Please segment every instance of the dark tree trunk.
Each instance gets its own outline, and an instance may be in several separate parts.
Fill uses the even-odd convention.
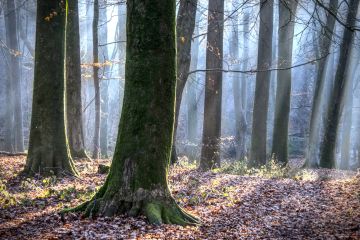
[[[292,70],[290,69],[278,71],[277,78],[275,113],[274,128],[273,136],[272,153],[276,160],[283,164],[287,164],[288,160],[288,130],[290,109],[291,93]],[[292,65],[292,60],[293,42],[295,21],[294,23],[297,6],[297,1],[289,0],[281,0],[279,3],[279,28],[278,51],[278,68],[290,68]]]
[[[99,68],[100,68],[99,64],[98,47],[99,43],[98,38],[99,38],[98,34],[99,12],[99,4],[98,0],[94,0],[94,10],[92,30],[93,36],[93,73],[94,85],[95,95],[94,99],[95,105],[95,123],[94,127],[93,146],[93,153],[92,157],[95,159],[99,159],[100,149],[100,124],[101,118],[100,120],[101,108],[100,86],[99,75]]]
[[[109,174],[105,183],[93,199],[72,210],[85,210],[85,216],[111,216],[126,213],[132,216],[144,214],[150,222],[155,224],[168,223],[184,225],[193,224],[198,221],[186,213],[177,205],[168,188],[167,172],[170,158],[174,119],[176,74],[175,15],[175,0],[158,1],[127,0],[127,48],[125,92],[123,110],[119,127],[119,134],[113,159]]]
[[[353,41],[354,33],[345,27],[340,48],[339,64],[336,72],[335,79],[330,98],[329,106],[328,110],[326,114],[326,122],[324,135],[323,140],[321,147],[320,160],[320,167],[327,168],[335,168],[335,157],[336,143],[340,119],[343,107],[345,89],[347,84],[348,78],[348,67],[350,62],[351,56],[350,51]],[[355,27],[357,10],[360,2],[357,0],[350,0],[349,5],[349,11],[347,15],[346,25],[350,27]]]
[[[101,156],[108,159],[108,98],[108,88],[109,80],[108,82],[109,74],[109,68],[106,63],[109,59],[109,57],[107,45],[100,47],[100,56],[102,67],[102,74],[101,72],[102,79],[100,85],[101,104],[100,139],[100,144]],[[103,1],[100,11],[100,18],[101,24],[99,38],[101,45],[107,44],[107,33],[108,35],[107,26],[106,1]]]
[[[315,82],[315,88],[312,103],[312,108],[310,120],[309,137],[308,148],[307,152],[306,165],[309,167],[314,167],[318,166],[318,153],[317,155],[318,147],[317,143],[319,136],[319,120],[318,118],[322,101],[321,102],[322,91],[324,87],[325,78],[326,74],[326,64],[329,58],[327,57],[330,52],[332,38],[336,19],[332,15],[328,13],[327,15],[326,26],[323,27],[320,34],[319,45],[319,58],[323,58],[318,61],[317,68],[317,76]],[[329,8],[335,13],[337,12],[338,0],[330,0]]]
[[[24,172],[30,175],[38,173],[44,175],[57,174],[76,174],[73,162],[70,156],[66,137],[64,107],[64,79],[65,27],[66,17],[65,2],[58,0],[52,1],[37,1],[36,45],[35,70],[33,97],[32,115],[29,148],[28,155]],[[54,12],[58,13],[50,15]]]
[[[10,49],[8,71],[9,70],[8,76],[10,83],[10,94],[12,99],[10,107],[14,109],[11,112],[13,121],[11,131],[13,131],[13,150],[16,152],[24,152],[23,129],[22,104],[21,84],[20,73],[20,61],[19,52],[20,52],[18,40],[17,29],[17,11],[14,0],[6,0],[6,5],[7,13],[5,14],[6,36],[6,43],[9,49]]]
[[[83,127],[82,114],[82,108],[81,89],[82,85],[81,80],[81,70],[80,47],[79,21],[78,8],[78,0],[68,0],[68,11],[66,35],[66,100],[67,130],[70,153],[72,157],[77,158],[88,158],[88,157],[85,151]]]
[[[171,161],[172,163],[176,162],[177,158],[176,147],[176,140],[178,121],[183,91],[187,80],[191,61],[191,44],[193,32],[194,32],[196,15],[197,4],[197,0],[180,0],[180,4],[177,17],[177,25],[176,29],[177,33],[177,72],[176,95],[175,120],[174,127],[173,144],[172,148]]]
[[[208,22],[206,59],[206,69],[217,69],[220,71],[210,71],[206,72],[204,112],[204,117],[201,155],[199,168],[204,171],[216,167],[220,167],[220,148],[221,126],[221,116],[222,94],[222,78],[223,56],[223,40],[224,18],[224,0],[210,0],[208,9],[209,13]]]
[[[266,149],[267,127],[267,121],[269,97],[269,88],[271,73],[270,71],[266,71],[271,66],[272,60],[272,42],[273,20],[273,0],[261,0],[260,9],[260,24],[258,50],[258,57],[257,70],[259,70],[256,76],[256,83],[254,101],[253,116],[250,159],[249,160],[250,166],[258,166],[266,164]]]

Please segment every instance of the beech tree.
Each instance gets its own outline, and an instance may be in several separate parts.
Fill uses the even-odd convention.
[[[43,175],[58,174],[77,174],[72,160],[70,156],[65,129],[64,102],[64,86],[65,78],[64,74],[65,46],[66,1],[57,0],[51,1],[37,1],[36,42],[35,67],[32,114],[28,154],[24,171],[25,174],[32,175],[39,173]],[[57,52],[52,50],[57,48]]]
[[[273,20],[273,0],[261,0],[260,5],[260,25],[259,34],[258,51],[257,70],[259,70],[256,75],[256,81],[254,101],[253,116],[252,131],[250,155],[249,162],[250,166],[258,166],[266,163],[266,147],[267,125],[267,120],[269,97],[269,89],[271,73],[270,71],[265,71],[270,68],[272,60],[272,42]]]
[[[79,21],[78,6],[78,0],[68,0],[68,11],[66,35],[66,110],[67,130],[70,152],[72,157],[77,158],[88,158],[88,157],[85,151],[83,127],[82,112],[81,85],[82,87],[81,78],[81,70],[80,47]]]
[[[180,0],[180,4],[178,13],[177,18],[177,23],[176,27],[177,33],[177,71],[176,94],[176,100],[175,117],[172,153],[171,158],[171,162],[173,163],[177,160],[176,145],[176,137],[178,122],[178,120],[183,92],[185,87],[188,76],[191,60],[191,46],[193,31],[194,33],[196,14],[197,4],[197,0]]]
[[[279,68],[290,68],[285,70],[279,70],[277,76],[275,112],[274,129],[273,134],[272,155],[280,162],[285,165],[288,161],[288,130],[290,109],[291,93],[292,71],[291,69],[292,63],[293,39],[295,22],[294,21],[298,2],[293,0],[279,0],[279,27],[278,50],[278,64]]]
[[[221,115],[222,93],[222,78],[223,56],[223,40],[224,18],[224,0],[209,0],[209,5],[208,9],[209,13],[208,22],[207,40],[206,61],[206,69],[211,69],[216,71],[207,71],[205,78],[205,91],[204,114],[204,118],[202,140],[202,148],[199,168],[202,170],[208,170],[220,166],[220,147],[221,125]]]
[[[329,105],[326,115],[326,122],[323,139],[321,146],[320,159],[320,166],[326,168],[335,168],[335,157],[336,143],[339,126],[339,123],[345,98],[345,90],[349,80],[348,75],[349,75],[348,66],[350,65],[351,53],[351,47],[354,40],[354,31],[350,30],[355,26],[356,20],[356,16],[358,8],[360,2],[357,0],[350,0],[349,3],[348,12],[346,22],[346,27],[345,27],[340,48],[339,64],[336,71],[334,85],[332,88]]]
[[[175,16],[175,0],[157,1],[127,0],[127,45],[125,94],[116,147],[109,174],[104,184],[94,197],[89,201],[72,210],[73,211],[80,210],[85,211],[85,216],[112,216],[125,213],[131,216],[135,216],[139,214],[144,214],[150,222],[155,224],[168,223],[184,225],[195,224],[199,221],[185,212],[179,207],[171,195],[168,185],[167,175],[171,151],[173,133],[175,98],[176,72]]]

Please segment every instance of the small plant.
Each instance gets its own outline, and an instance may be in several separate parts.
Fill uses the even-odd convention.
[[[9,193],[7,189],[4,181],[0,180],[0,209],[2,208],[6,208],[15,205],[17,203],[16,198],[10,193]]]

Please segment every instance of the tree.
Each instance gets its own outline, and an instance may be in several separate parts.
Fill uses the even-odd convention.
[[[322,27],[321,33],[319,35],[319,56],[316,57],[320,59],[317,65],[317,76],[315,82],[315,86],[313,98],[312,103],[312,108],[310,120],[309,139],[308,146],[306,161],[306,166],[313,167],[317,166],[317,142],[319,134],[319,119],[318,119],[320,108],[322,104],[322,89],[324,88],[324,84],[326,73],[326,63],[330,60],[328,56],[330,52],[332,38],[334,30],[336,20],[332,14],[328,13],[326,21],[326,25]],[[338,0],[330,0],[329,6],[329,10],[336,14],[338,6]]]
[[[292,77],[291,73],[293,44],[294,28],[295,24],[294,20],[297,6],[297,1],[291,0],[279,0],[279,28],[278,51],[278,64],[280,68],[290,68],[286,70],[279,70],[277,76],[276,100],[275,109],[275,114],[273,138],[272,150],[272,154],[280,163],[285,164],[288,162],[288,130],[290,109],[291,93],[291,85]]]
[[[143,214],[154,224],[169,223],[184,225],[195,224],[197,220],[185,212],[177,205],[170,192],[167,181],[167,173],[171,152],[174,118],[176,74],[175,13],[175,0],[157,1],[127,0],[127,46],[125,94],[122,114],[119,127],[119,133],[112,163],[109,174],[104,184],[93,198],[73,210],[84,210],[86,216],[110,216],[126,213],[132,216]]]
[[[235,118],[235,132],[236,154],[236,160],[244,160],[246,153],[246,138],[247,122],[246,118],[247,98],[247,78],[245,74],[234,73],[233,80],[233,90]],[[249,30],[249,13],[245,13],[243,21],[243,47],[242,64],[238,63],[237,66],[237,70],[241,70],[246,71],[248,67]],[[238,22],[236,19],[234,26],[236,28],[233,34],[233,39],[230,46],[231,47],[230,52],[234,55],[234,59],[239,59],[239,54],[238,27]]]
[[[197,4],[197,0],[181,0],[178,12],[177,19],[177,28],[176,26],[177,34],[177,72],[176,95],[176,100],[175,117],[172,153],[171,156],[171,161],[172,163],[176,162],[177,157],[176,148],[176,136],[180,109],[183,91],[185,87],[188,76],[191,60],[191,44],[193,32],[194,32],[196,15]]]
[[[88,158],[88,157],[85,151],[83,127],[82,112],[81,85],[82,87],[81,78],[81,70],[80,47],[79,21],[78,8],[78,0],[68,0],[68,11],[66,35],[66,100],[67,130],[70,152],[72,157],[77,158]]]
[[[24,173],[31,175],[38,173],[45,175],[55,174],[57,175],[65,173],[75,175],[77,174],[72,160],[69,154],[69,149],[67,143],[65,127],[64,102],[64,86],[65,34],[66,12],[65,6],[66,2],[58,0],[52,1],[37,1],[36,41],[35,68],[33,98],[31,126],[30,133],[29,148]]]
[[[200,164],[199,168],[202,170],[208,170],[220,166],[220,147],[221,125],[221,115],[222,93],[222,77],[223,55],[223,40],[224,18],[224,0],[209,0],[209,5],[208,9],[209,13],[208,22],[206,59],[206,69],[218,69],[218,71],[212,71],[206,72],[205,81],[205,92],[204,115],[201,156],[200,160]]]
[[[108,87],[109,81],[107,80],[109,76],[109,68],[106,62],[109,58],[107,43],[108,28],[107,23],[107,14],[106,1],[103,1],[99,14],[99,16],[101,23],[99,38],[101,45],[100,50],[101,54],[100,55],[100,59],[102,67],[102,70],[100,86],[101,105],[100,107],[101,111],[100,128],[100,146],[101,156],[108,159],[108,103],[109,99],[108,92]]]
[[[6,37],[6,43],[8,48],[10,52],[9,57],[8,71],[9,85],[10,96],[11,100],[9,104],[12,109],[14,110],[10,110],[10,118],[12,122],[13,139],[13,150],[16,152],[24,152],[23,130],[22,103],[21,98],[22,100],[21,87],[20,70],[19,43],[17,33],[18,29],[17,20],[17,12],[15,2],[14,0],[6,0],[6,8],[7,12],[5,15]]]
[[[357,10],[360,2],[356,0],[350,0],[346,23],[347,26],[344,31],[340,48],[339,64],[336,71],[334,85],[332,88],[329,105],[326,115],[326,121],[325,130],[321,146],[320,159],[320,166],[326,168],[335,168],[335,151],[337,135],[338,133],[339,123],[343,107],[346,87],[348,83],[348,73],[349,75],[348,67],[350,64],[351,55],[350,50],[354,40],[354,32],[349,29],[355,26]]]
[[[256,81],[254,102],[253,115],[252,131],[250,155],[250,166],[258,166],[266,163],[266,147],[267,125],[267,120],[269,97],[269,88],[271,72],[267,71],[271,65],[272,59],[272,42],[273,20],[273,0],[261,0],[260,7],[260,25],[259,34],[258,51],[257,70],[259,70],[256,75]]]
[[[95,94],[94,101],[95,99],[95,121],[93,141],[93,158],[95,159],[99,158],[100,142],[100,132],[101,110],[101,104],[100,89],[99,70],[100,66],[99,61],[98,47],[99,43],[98,29],[99,17],[99,0],[94,0],[93,15],[92,31],[93,35],[93,74]]]

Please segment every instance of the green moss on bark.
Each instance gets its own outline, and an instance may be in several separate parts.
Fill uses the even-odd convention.
[[[173,133],[175,98],[176,70],[175,19],[175,1],[155,2],[136,0],[127,1],[127,42],[126,79],[123,109],[119,127],[119,133],[110,172],[104,185],[92,200],[73,210],[84,210],[85,216],[112,216],[125,213],[134,216],[141,214],[147,216],[150,222],[155,224],[172,223],[184,225],[198,223],[196,219],[185,213],[176,203],[172,196],[168,187],[167,171],[169,164]]]

